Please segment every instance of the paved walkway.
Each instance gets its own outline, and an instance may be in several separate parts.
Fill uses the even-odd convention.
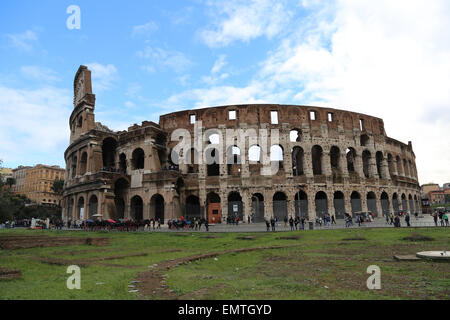
[[[209,232],[266,232],[266,223],[244,223],[240,222],[238,226],[234,225],[227,225],[226,223],[211,225],[209,227]],[[360,226],[354,222],[353,226],[346,229],[382,228],[394,228],[394,226],[387,224],[384,218],[376,218],[373,222],[367,223],[369,222],[364,223]],[[411,227],[435,227],[432,216],[426,215],[417,219],[413,216],[410,221]],[[336,224],[329,226],[319,226],[314,223],[314,230],[341,229],[345,229],[345,221],[342,219],[338,219]],[[204,225],[203,225],[200,231],[191,229],[177,230],[169,230],[167,225],[162,225],[160,230],[150,230],[150,232],[206,232]],[[290,230],[289,222],[286,228],[283,222],[279,222],[275,230],[281,232]],[[401,219],[401,227],[406,228],[406,223],[402,217]],[[309,230],[308,222],[305,226],[305,230]],[[69,229],[72,230],[81,230],[79,229]],[[440,225],[438,219],[438,225]],[[65,227],[64,230],[68,230]],[[300,223],[298,226],[301,227]]]

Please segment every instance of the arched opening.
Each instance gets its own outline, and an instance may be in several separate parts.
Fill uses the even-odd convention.
[[[110,137],[105,139],[104,139],[102,143],[102,152],[103,166],[104,170],[111,171],[115,168],[115,156],[116,152],[117,142],[116,140]]]
[[[398,156],[396,156],[397,168],[397,170],[398,176],[402,176],[404,175],[402,167],[402,163],[400,157]]]
[[[295,195],[295,215],[298,217],[302,217],[306,219],[307,220],[309,219],[308,208],[308,200],[307,195],[303,190],[299,190]]]
[[[77,158],[75,155],[72,159],[72,163],[71,176],[73,178],[75,178],[77,171],[76,173],[77,165]]]
[[[304,175],[304,152],[302,148],[297,146],[293,148],[292,153],[292,165],[293,175],[296,176]]]
[[[388,193],[384,192],[381,195],[381,200],[382,214],[385,216],[389,214],[390,212],[389,206],[390,206]]]
[[[252,221],[256,223],[259,222],[263,222],[265,221],[264,210],[264,199],[263,195],[259,193],[256,193],[252,195]]]
[[[324,215],[328,213],[328,202],[326,193],[322,191],[318,191],[315,196],[316,216],[319,217],[324,217]]]
[[[368,192],[366,200],[367,200],[367,205],[368,211],[374,213],[376,217],[377,216],[378,216],[377,200],[374,192]]]
[[[124,219],[125,217],[125,201],[128,197],[129,184],[127,180],[126,180],[122,178],[116,181],[114,185],[114,192],[115,198],[114,196],[115,209],[112,216],[110,217],[113,219]]]
[[[403,164],[404,172],[405,176],[410,176],[409,171],[408,164],[406,160],[404,158],[403,160]]]
[[[84,175],[86,173],[87,165],[87,152],[83,152],[80,161],[80,175]]]
[[[188,165],[188,173],[198,173],[199,168],[199,164],[198,153],[196,149],[195,148],[191,148],[188,152],[187,157],[187,161],[186,161]]]
[[[388,154],[388,167],[390,176],[393,177],[395,172],[394,164],[393,162],[393,158],[391,154]]]
[[[402,210],[405,214],[408,210],[407,203],[407,199],[405,194],[402,194],[401,198],[402,202]]]
[[[356,150],[352,148],[347,148],[346,153],[347,165],[347,169],[349,173],[351,173],[355,172]]]
[[[92,217],[98,213],[98,200],[96,195],[92,195],[89,200],[89,218],[94,218]]]
[[[299,129],[294,129],[290,131],[290,142],[301,142],[302,140],[302,131]]]
[[[340,172],[340,149],[336,146],[332,146],[330,150],[330,163],[333,174],[336,173]]]
[[[369,141],[369,139],[368,135],[364,134],[362,136],[361,134],[360,141],[360,145],[364,147],[368,145]]]
[[[271,163],[276,163],[277,161],[279,165],[279,169],[283,169],[284,168],[283,159],[283,151],[284,153],[282,146],[278,145],[272,145],[270,149],[270,159]]]
[[[200,201],[198,197],[193,195],[191,195],[186,198],[185,212],[185,216],[187,219],[191,219],[195,218],[199,219],[202,218],[201,212]]]
[[[415,212],[413,213],[419,213],[419,206],[418,199],[417,195],[414,195],[415,208]]]
[[[121,172],[125,174],[127,170],[127,162],[126,155],[123,153],[121,153],[119,157],[119,168],[120,172]]]
[[[220,175],[219,154],[219,153],[218,149],[214,148],[210,148],[205,151],[206,155],[207,167],[207,175],[210,176],[218,176]]]
[[[143,219],[143,201],[141,197],[136,195],[137,196],[132,197],[130,202],[131,218],[135,221],[142,221]]]
[[[213,192],[212,192],[207,195],[208,216],[207,218],[210,223],[221,223],[222,218],[221,213],[221,207],[220,203],[221,201],[220,196]]]
[[[287,216],[288,218],[287,203],[287,198],[284,192],[276,192],[273,197],[273,216],[279,220],[277,221],[283,221]]]
[[[334,203],[335,215],[336,219],[344,219],[345,217],[345,203],[344,194],[340,191],[336,191],[334,194]]]
[[[414,205],[413,198],[411,194],[410,193],[408,197],[409,213],[411,214],[415,213],[413,212],[414,210]]]
[[[259,163],[261,162],[261,147],[258,145],[254,145],[250,147],[248,153],[249,161]]]
[[[239,192],[231,192],[228,197],[228,218],[233,219],[237,218],[238,216],[241,221],[243,220],[243,207],[242,198]]]
[[[352,216],[355,217],[356,215],[356,213],[361,213],[362,211],[362,206],[361,197],[359,193],[355,191],[351,193],[351,204]]]
[[[78,199],[77,206],[77,219],[84,220],[85,220],[85,212],[84,203],[84,199],[85,198],[81,197]]]
[[[382,170],[382,166],[383,156],[382,152],[378,151],[376,154],[376,164],[378,177],[381,179],[384,178],[383,175]]]
[[[241,175],[241,157],[240,148],[236,146],[230,146],[227,150],[227,171],[228,175],[237,176]]]
[[[77,126],[77,127],[81,128],[82,126],[83,119],[81,115],[78,119]]]
[[[68,218],[73,220],[76,219],[76,214],[73,210],[74,208],[74,200],[75,199],[71,198],[68,201],[68,209],[67,216]]]
[[[162,225],[163,223],[164,225],[165,213],[165,206],[164,199],[161,194],[156,194],[154,195],[153,195],[150,201],[150,210],[151,218],[153,218],[157,220],[159,219]]]
[[[144,149],[138,148],[134,150],[132,154],[132,166],[133,170],[144,169],[145,158],[145,154],[143,150]]]
[[[312,147],[312,156],[313,174],[316,175],[322,175],[322,162],[323,150],[321,146],[316,145]]]
[[[395,216],[396,215],[398,215],[400,211],[398,197],[397,193],[394,193],[393,195],[392,204]]]
[[[371,154],[368,150],[364,150],[362,154],[363,168],[364,176],[367,178],[371,177],[370,176],[370,164]]]

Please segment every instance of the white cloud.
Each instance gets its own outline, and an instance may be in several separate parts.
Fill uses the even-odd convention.
[[[53,70],[45,67],[33,66],[22,66],[20,69],[21,74],[25,76],[27,78],[33,80],[37,80],[47,82],[56,82],[61,80],[57,73]]]
[[[37,43],[38,39],[38,38],[37,34],[33,31],[32,30],[28,30],[23,33],[17,34],[8,34],[6,35],[9,39],[12,46],[24,51],[30,51],[33,49],[33,45]]]
[[[292,16],[291,12],[285,8],[285,1],[279,1],[275,2],[268,0],[252,0],[248,2],[242,3],[242,1],[218,1],[208,2],[208,5],[212,7],[214,11],[213,18],[215,22],[213,27],[200,32],[201,37],[208,46],[215,47],[226,46],[235,41],[241,41],[246,42],[261,36],[265,36],[270,39],[280,33],[289,22]]]
[[[147,23],[142,25],[138,25],[133,27],[132,35],[135,36],[140,35],[144,35],[148,36],[149,35],[157,30],[158,30],[158,25],[153,21],[151,21]]]
[[[105,65],[95,62],[86,64],[92,73],[92,84],[94,92],[99,92],[108,90],[112,88],[114,83],[118,78],[118,72],[115,66],[111,64]]]
[[[34,159],[47,159],[47,161],[52,161],[49,155],[56,154],[59,163],[64,163],[63,153],[68,144],[70,132],[67,120],[72,110],[72,93],[67,90],[63,90],[52,87],[45,87],[35,90],[22,90],[0,86],[0,128],[0,136],[2,137],[0,145],[0,159],[2,159],[7,163],[13,163],[26,164],[32,154]]]
[[[213,67],[211,71],[213,74],[217,73],[227,64],[226,59],[226,55],[223,54],[219,56],[219,57],[215,62]]]
[[[178,73],[183,72],[192,66],[193,64],[184,54],[178,51],[170,51],[159,48],[153,48],[148,46],[143,50],[137,51],[137,56],[144,59],[147,59],[153,62],[154,64],[145,66],[145,70],[149,71],[159,66],[166,67]]]

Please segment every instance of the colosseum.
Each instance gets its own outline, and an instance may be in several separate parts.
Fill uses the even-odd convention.
[[[133,125],[125,131],[113,131],[95,120],[95,96],[92,91],[91,73],[86,66],[80,66],[74,80],[74,109],[70,117],[70,144],[65,152],[66,174],[63,204],[63,219],[77,220],[89,218],[141,220],[159,218],[164,221],[181,217],[203,217],[213,223],[221,223],[229,217],[239,216],[245,222],[249,217],[256,222],[275,216],[282,220],[285,216],[304,216],[310,221],[326,213],[342,219],[345,213],[372,212],[379,216],[391,212],[407,211],[411,213],[421,212],[420,193],[414,154],[411,142],[403,143],[387,136],[382,119],[344,110],[306,106],[268,104],[234,105],[181,111],[159,116],[159,124],[148,121]],[[179,132],[185,132],[182,146],[189,146],[180,150]]]

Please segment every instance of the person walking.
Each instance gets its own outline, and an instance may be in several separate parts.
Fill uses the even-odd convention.
[[[295,225],[295,230],[298,230],[299,217],[297,217],[299,216],[295,217],[294,223]]]
[[[445,226],[448,227],[449,225],[449,221],[448,212],[445,212],[444,216],[443,217],[445,221]]]
[[[332,215],[331,218],[331,224],[336,224],[335,215]]]
[[[207,232],[209,232],[209,223],[207,219],[205,221],[205,227]]]
[[[439,215],[440,225],[443,226],[444,226],[444,222],[443,217],[444,213],[443,211],[439,211]]]
[[[275,231],[276,221],[276,220],[273,216],[270,221],[271,227],[272,227],[272,231]]]
[[[437,223],[437,213],[436,212],[432,212],[434,213],[432,214],[434,222],[436,227],[438,226]]]
[[[305,228],[305,221],[306,221],[305,217],[302,217],[301,220],[302,230],[306,229]]]
[[[290,230],[293,231],[294,229],[294,218],[293,220],[292,215],[289,220]]]
[[[410,217],[409,213],[406,213],[405,217],[405,221],[407,225],[407,227],[410,227]]]
[[[270,231],[270,223],[267,219],[265,220],[267,231]]]
[[[251,220],[250,215],[247,216],[248,224],[250,224]]]

